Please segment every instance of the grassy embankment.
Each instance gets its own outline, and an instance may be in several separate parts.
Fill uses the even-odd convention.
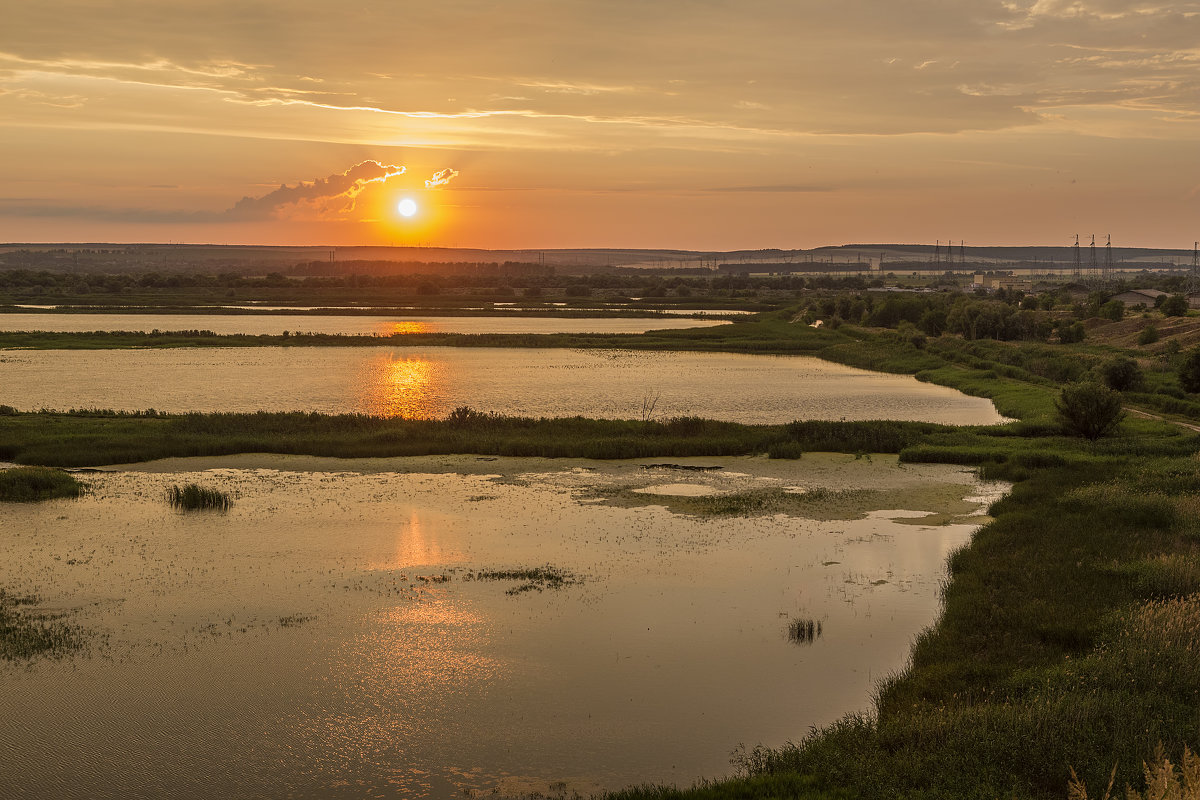
[[[871,714],[851,715],[789,747],[745,753],[740,778],[686,790],[643,788],[615,794],[615,798],[861,797],[865,798],[1064,797],[1072,767],[1095,792],[1105,785],[1115,764],[1117,786],[1140,781],[1141,765],[1161,742],[1177,761],[1185,745],[1200,743],[1200,477],[1195,466],[1200,436],[1162,422],[1128,419],[1117,434],[1093,443],[1061,435],[1052,414],[1059,383],[1045,374],[1082,355],[1068,350],[936,340],[922,350],[886,334],[844,328],[838,332],[814,332],[766,319],[729,332],[723,348],[707,331],[649,335],[642,342],[676,339],[694,346],[671,349],[729,349],[747,352],[803,352],[858,366],[909,373],[995,399],[1001,412],[1022,421],[997,427],[956,429],[916,423],[803,423],[786,426],[744,426],[707,421],[627,422],[588,420],[516,420],[475,414],[438,422],[279,414],[154,416],[23,414],[0,417],[0,456],[32,463],[64,463],[84,456],[94,462],[252,450],[347,455],[447,452],[614,457],[768,452],[793,456],[808,450],[899,452],[902,460],[977,464],[985,476],[1017,481],[1012,494],[992,507],[993,522],[951,559],[943,619],[915,641],[910,668],[882,683]]]

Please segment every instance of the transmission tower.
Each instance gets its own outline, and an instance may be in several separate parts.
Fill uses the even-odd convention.
[[[1089,249],[1089,261],[1087,271],[1087,277],[1089,282],[1094,282],[1097,277],[1098,269],[1095,238],[1093,233]]]
[[[1195,242],[1192,257],[1187,290],[1189,296],[1200,291],[1200,242]]]
[[[1074,283],[1081,281],[1081,259],[1079,237],[1077,233],[1075,236],[1075,242],[1073,246],[1073,270],[1072,275]]]
[[[933,263],[936,268],[940,263],[940,240],[936,240],[933,259]]]
[[[1102,279],[1105,285],[1111,284],[1113,277],[1113,266],[1111,240],[1111,234],[1107,234],[1106,239]]]

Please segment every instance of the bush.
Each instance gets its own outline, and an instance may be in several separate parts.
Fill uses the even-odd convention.
[[[1094,383],[1077,383],[1065,387],[1056,403],[1060,421],[1068,433],[1094,440],[1112,432],[1124,418],[1120,395],[1108,387]]]
[[[1152,323],[1141,330],[1136,341],[1140,345],[1148,345],[1156,343],[1159,339],[1159,335],[1156,327]]]
[[[1105,385],[1114,390],[1119,391],[1135,390],[1140,387],[1143,381],[1143,373],[1136,361],[1128,357],[1118,356],[1104,362],[1099,368],[1100,375]]]
[[[1124,302],[1114,299],[1103,304],[1099,310],[1101,317],[1113,321],[1120,321],[1124,318],[1125,307]]]
[[[1061,343],[1066,344],[1082,342],[1086,335],[1086,331],[1081,322],[1077,321],[1071,322],[1067,321],[1063,321],[1058,328],[1059,339]]]
[[[1187,298],[1181,294],[1175,294],[1164,300],[1161,306],[1161,310],[1165,316],[1186,316],[1189,306]]]
[[[1200,392],[1200,347],[1191,349],[1180,366],[1177,374],[1180,385],[1186,391],[1190,393]]]

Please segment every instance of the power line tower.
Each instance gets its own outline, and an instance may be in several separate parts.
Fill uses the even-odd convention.
[[[960,266],[965,266],[966,262],[965,253],[965,240],[960,240],[959,256],[959,260]]]
[[[1102,279],[1105,285],[1110,285],[1113,280],[1113,265],[1111,241],[1111,234],[1107,234],[1106,239]]]
[[[1075,233],[1075,242],[1073,246],[1073,268],[1072,277],[1074,282],[1079,282],[1081,279],[1081,255],[1080,250],[1079,235]]]
[[[933,258],[933,265],[936,267],[940,265],[940,240],[936,240]]]
[[[1098,276],[1098,269],[1095,236],[1093,233],[1089,249],[1089,262],[1087,270],[1087,276],[1089,283],[1094,283]]]
[[[1188,296],[1200,291],[1200,242],[1195,242],[1193,251],[1187,289]]]

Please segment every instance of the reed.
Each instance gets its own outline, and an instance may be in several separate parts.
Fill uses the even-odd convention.
[[[0,470],[0,502],[33,502],[56,498],[71,498],[78,497],[83,493],[85,486],[64,470],[33,466],[35,467],[20,467]]]
[[[232,501],[228,493],[216,489],[204,487],[194,483],[189,483],[182,486],[174,485],[168,491],[168,500],[173,507],[184,511],[201,510],[213,510],[226,511],[232,506]]]

